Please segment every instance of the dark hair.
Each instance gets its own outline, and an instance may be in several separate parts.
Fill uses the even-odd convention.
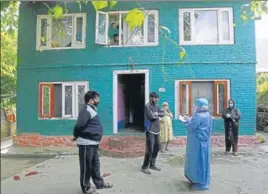
[[[159,98],[159,96],[156,92],[152,92],[151,94],[150,92],[150,98]]]
[[[100,94],[98,92],[94,91],[88,91],[84,96],[84,100],[86,104],[90,101],[88,100],[91,100],[92,98],[92,100],[100,96]]]

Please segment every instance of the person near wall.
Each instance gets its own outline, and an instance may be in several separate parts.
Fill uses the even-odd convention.
[[[144,111],[145,115],[145,120],[146,140],[146,150],[144,160],[142,167],[142,172],[146,174],[151,174],[151,172],[149,169],[157,171],[161,171],[161,169],[160,168],[156,166],[156,160],[158,153],[160,144],[159,140],[160,126],[159,118],[163,117],[164,116],[164,112],[157,104],[159,97],[158,93],[152,92],[150,95],[150,101],[149,103],[145,105],[145,109]]]
[[[226,148],[225,153],[226,155],[230,153],[232,147],[233,154],[236,156],[238,155],[238,142],[239,126],[239,122],[241,115],[238,109],[235,108],[235,104],[234,100],[230,99],[228,102],[228,108],[223,112],[222,117],[224,119],[225,131],[225,142]]]
[[[170,142],[173,138],[173,134],[172,121],[173,116],[169,109],[169,106],[167,102],[164,102],[162,105],[162,107],[164,111],[164,117],[160,119],[160,151],[168,151],[168,146]]]
[[[196,100],[195,108],[195,112],[192,118],[185,117],[183,121],[188,128],[187,139],[186,155],[185,164],[185,177],[189,180],[191,184],[191,188],[194,190],[208,190],[210,182],[210,169],[211,147],[210,149],[211,141],[212,119],[210,114],[208,110],[208,101],[204,98],[200,98]]]
[[[109,29],[108,34],[110,40],[112,45],[118,45],[119,41],[119,26],[118,28],[115,22],[112,22]]]
[[[105,183],[100,173],[100,163],[98,150],[100,141],[101,141],[103,134],[103,130],[97,110],[97,106],[99,103],[99,94],[95,91],[88,91],[84,97],[85,104],[79,113],[77,121],[73,131],[74,141],[76,141],[79,150],[80,172],[80,185],[83,193],[88,194],[97,194],[98,192],[90,186],[90,178],[91,178],[97,189],[111,188],[113,186],[109,183]]]

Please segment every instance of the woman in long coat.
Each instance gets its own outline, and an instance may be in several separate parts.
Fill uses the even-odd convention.
[[[173,116],[169,109],[169,106],[167,102],[164,102],[162,105],[164,112],[164,116],[160,121],[160,151],[168,151],[168,146],[170,142],[173,138],[173,134],[172,121]]]
[[[191,188],[195,190],[205,190],[209,189],[210,179],[210,163],[211,147],[210,149],[211,141],[212,119],[210,114],[208,111],[208,101],[203,98],[199,98],[196,102],[195,107],[196,105],[196,110],[192,118],[187,119],[186,126],[188,127],[187,142],[186,152],[185,171],[185,175],[187,179],[191,182]]]

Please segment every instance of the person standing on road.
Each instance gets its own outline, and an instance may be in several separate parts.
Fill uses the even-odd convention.
[[[222,117],[224,119],[225,131],[225,142],[226,148],[225,153],[226,155],[230,153],[232,146],[233,155],[237,156],[238,154],[238,144],[239,126],[239,122],[241,115],[238,109],[235,108],[235,104],[234,100],[230,99],[228,102],[228,108],[223,112]]]
[[[160,119],[160,151],[168,151],[168,147],[170,142],[173,138],[173,134],[172,121],[173,116],[169,109],[169,106],[167,102],[164,102],[162,105],[164,112],[164,117]]]
[[[185,124],[188,128],[187,139],[186,155],[185,164],[185,176],[191,183],[191,188],[194,190],[208,190],[210,182],[210,169],[211,147],[210,149],[211,144],[211,140],[212,120],[210,113],[208,111],[208,101],[204,98],[198,98],[195,105],[196,110],[192,118],[185,118]]]
[[[161,171],[161,169],[156,166],[156,160],[158,153],[160,144],[159,140],[160,126],[159,118],[164,116],[164,111],[160,109],[160,108],[157,104],[159,97],[158,93],[152,92],[150,95],[150,101],[149,103],[145,105],[144,114],[145,112],[145,120],[146,140],[146,150],[144,160],[142,167],[142,172],[146,174],[151,174],[149,168],[152,170]]]
[[[97,194],[97,191],[91,187],[90,182],[91,177],[97,189],[110,188],[113,186],[109,183],[105,183],[100,173],[100,163],[98,151],[98,148],[103,135],[103,129],[97,111],[97,107],[99,103],[99,99],[100,95],[95,91],[88,91],[84,97],[85,104],[81,110],[80,110],[76,124],[74,128],[73,135],[79,149],[80,173],[80,184],[83,194]]]

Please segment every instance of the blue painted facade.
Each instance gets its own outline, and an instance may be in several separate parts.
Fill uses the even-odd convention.
[[[161,86],[166,89],[166,93],[160,93],[160,103],[164,100],[169,102],[171,111],[175,111],[175,80],[202,79],[229,79],[231,96],[235,101],[242,114],[242,119],[240,125],[240,135],[254,135],[256,124],[255,117],[256,113],[255,106],[256,89],[255,66],[256,62],[255,45],[255,32],[254,21],[250,21],[246,24],[242,24],[240,17],[240,8],[243,2],[172,2],[150,3],[141,3],[145,9],[159,10],[159,24],[168,27],[171,32],[170,37],[179,44],[179,23],[178,12],[179,8],[233,7],[235,28],[235,45],[229,45],[185,46],[187,57],[184,62],[178,65],[179,57],[179,49],[159,34],[159,46],[143,47],[106,47],[95,44],[95,12],[91,4],[83,7],[81,12],[87,13],[86,40],[86,49],[52,50],[36,51],[36,14],[47,14],[45,6],[27,7],[23,2],[20,7],[19,32],[18,59],[17,116],[17,127],[19,133],[39,133],[43,135],[71,135],[75,120],[39,120],[38,115],[38,82],[85,81],[89,81],[89,87],[99,91],[101,95],[101,103],[99,107],[99,114],[103,123],[105,135],[111,135],[113,131],[113,87],[113,70],[130,70],[129,57],[131,56],[135,64],[135,69],[148,69],[150,73],[150,91],[157,91]],[[186,135],[186,128],[177,120],[173,120],[175,136]],[[223,133],[223,119],[214,119],[213,133]],[[128,10],[139,6],[135,3],[119,3],[114,10]],[[80,12],[79,7],[75,4],[68,4],[69,13]],[[163,67],[168,76],[163,78]],[[165,52],[165,58],[162,60],[163,52]]]

